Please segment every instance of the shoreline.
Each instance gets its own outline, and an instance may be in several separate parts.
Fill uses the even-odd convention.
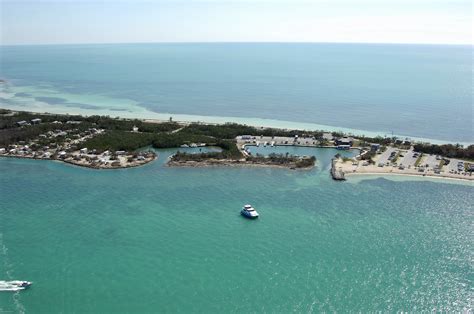
[[[235,139],[237,147],[243,155],[248,157],[246,146],[259,146],[260,140],[266,145],[287,147],[291,146],[296,147],[343,149],[358,150],[359,154],[350,161],[339,159],[332,163],[331,172],[335,180],[344,180],[344,175],[359,174],[396,174],[401,175],[440,178],[452,178],[467,181],[474,181],[474,176],[466,175],[468,166],[472,168],[472,164],[466,164],[465,172],[446,172],[433,168],[433,159],[429,162],[431,168],[428,169],[428,160],[426,160],[426,166],[407,168],[402,165],[396,170],[397,164],[389,165],[390,157],[385,165],[386,154],[395,150],[399,152],[396,158],[403,154],[411,155],[413,147],[408,151],[391,146],[387,149],[387,153],[378,153],[375,157],[376,162],[384,158],[383,163],[379,163],[378,167],[369,164],[361,161],[367,147],[352,147],[352,140],[359,140],[356,138],[351,140],[350,145],[340,145],[336,140],[334,146],[323,144],[312,135],[291,135],[295,132],[301,133],[306,131],[300,130],[290,130],[291,137],[287,134],[278,136],[261,135],[257,138],[250,135],[238,135]],[[26,145],[19,148],[19,152],[15,153],[16,145],[11,145],[14,146],[9,155],[3,150],[1,157],[55,160],[82,167],[94,169],[114,169],[138,167],[146,164],[156,159],[156,154],[141,156],[137,159],[134,155],[132,161],[132,152],[116,151],[117,156],[113,155],[108,151],[99,156],[94,152],[87,154],[87,148],[77,149],[71,153],[69,146],[54,149],[49,152],[40,152],[39,156]],[[167,166],[174,167],[267,167],[293,169],[312,169],[315,165],[300,164],[294,160],[285,163],[280,160],[266,161],[262,160],[229,159],[228,155],[222,159],[194,160],[187,159],[167,160]],[[106,131],[102,129],[91,128],[86,132],[82,132],[79,139],[73,141],[77,144],[87,139]],[[41,113],[27,112],[27,113],[40,116],[55,115],[51,113]],[[146,119],[140,121],[151,123],[163,123],[164,121]],[[178,125],[185,127],[190,123],[173,121]],[[278,129],[285,132],[289,129]],[[452,158],[453,164],[458,161]],[[70,115],[62,115],[69,119]],[[436,163],[440,160],[437,155]],[[429,172],[435,170],[437,174]],[[337,177],[333,174],[337,172]]]
[[[313,169],[317,166],[315,165],[308,167],[296,168],[286,165],[250,163],[227,160],[223,161],[197,162],[193,161],[180,162],[168,161],[165,164],[166,167],[175,168],[247,168],[267,168],[308,171]],[[454,181],[466,183],[474,181],[474,176],[469,176],[465,178],[460,178],[440,175],[409,173],[401,173],[386,171],[388,172],[344,172],[344,176],[364,176],[379,177],[392,176],[433,179]],[[116,170],[121,169],[136,168],[147,165],[158,159],[158,154],[155,154],[154,158],[146,162],[139,164],[129,165],[121,167],[94,167],[69,161],[57,159],[48,159],[36,158],[25,156],[0,155],[0,157],[15,159],[24,159],[33,160],[50,161],[67,164],[67,165],[96,170]]]
[[[445,179],[457,180],[467,182],[474,182],[474,175],[451,173],[442,170],[438,173],[435,173],[431,170],[423,169],[423,171],[418,171],[418,168],[404,169],[400,169],[394,166],[389,165],[383,167],[379,167],[375,165],[361,165],[362,161],[357,161],[356,165],[351,163],[351,161],[344,161],[339,159],[334,162],[334,168],[343,173],[343,177],[354,176],[361,176],[365,175],[374,176],[383,176],[390,175],[411,177]]]
[[[227,123],[236,123],[259,128],[272,128],[288,130],[339,132],[352,136],[380,137],[390,137],[407,138],[412,141],[421,142],[426,142],[439,145],[444,144],[460,144],[466,146],[473,144],[468,142],[435,139],[398,134],[392,134],[388,132],[363,130],[315,123],[291,121],[265,118],[239,117],[213,116],[205,116],[189,114],[163,113],[155,112],[142,108],[141,112],[110,110],[106,108],[101,110],[95,109],[74,108],[68,107],[61,107],[44,103],[41,108],[28,108],[12,105],[2,104],[2,108],[17,111],[23,111],[38,114],[76,115],[88,116],[97,115],[106,115],[123,119],[137,119],[143,122],[158,123],[169,122],[169,118],[172,117],[174,122],[185,125],[192,123],[200,123],[221,125]]]
[[[402,173],[384,172],[349,172],[344,174],[346,175],[344,176],[365,176],[363,175],[378,177],[390,176],[411,177],[415,178],[415,177],[419,178],[436,179],[447,180],[451,180],[465,183],[474,181],[474,176],[472,179],[464,178],[457,178],[445,176],[436,175],[428,174],[423,175],[421,174]]]
[[[143,166],[149,164],[154,161],[158,159],[158,154],[154,154],[153,158],[149,158],[144,160],[140,163],[136,163],[117,166],[104,167],[104,165],[94,166],[89,164],[79,163],[74,160],[67,160],[52,158],[37,158],[29,156],[11,155],[0,155],[0,160],[1,158],[22,159],[34,160],[43,161],[51,161],[55,162],[62,163],[83,168],[87,168],[95,170],[113,170],[122,169],[135,168]]]
[[[310,170],[316,167],[316,165],[305,167],[295,167],[293,164],[289,165],[276,164],[266,163],[258,163],[246,161],[232,160],[212,160],[197,162],[199,161],[186,161],[182,162],[169,160],[165,163],[167,167],[180,168],[196,168],[217,167],[221,168],[234,167],[246,167],[271,168],[275,168],[293,170]]]

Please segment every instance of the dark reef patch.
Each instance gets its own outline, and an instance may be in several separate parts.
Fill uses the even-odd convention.
[[[21,92],[19,93],[15,93],[14,96],[17,97],[32,97],[32,95],[28,93]]]
[[[51,104],[58,104],[67,103],[67,99],[56,97],[35,97],[35,100],[38,101],[45,102]]]
[[[129,109],[119,108],[112,108],[109,110],[116,111],[131,112],[133,111],[127,110]]]
[[[68,103],[70,102],[63,104],[68,107],[77,107],[83,109],[102,109],[98,106],[88,104],[78,103]]]

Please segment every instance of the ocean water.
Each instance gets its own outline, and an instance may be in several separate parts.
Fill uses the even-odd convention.
[[[113,116],[168,119],[172,115],[177,120],[195,120],[215,122],[233,121],[257,125],[337,130],[369,135],[399,135],[404,137],[430,139],[435,141],[473,143],[473,83],[472,79],[473,61],[472,46],[369,44],[276,44],[134,44],[39,46],[0,46],[0,76],[9,82],[0,86],[0,107],[65,113],[106,114]]]
[[[172,150],[160,150],[160,159],[141,168],[107,171],[99,171],[67,165],[59,162],[0,158],[0,279],[18,279],[34,281],[32,288],[17,294],[0,292],[0,312],[53,313],[122,313],[155,312],[189,313],[310,312],[429,311],[433,310],[458,311],[472,308],[473,267],[472,262],[473,216],[472,185],[440,180],[394,181],[384,178],[351,180],[343,183],[330,180],[328,171],[330,159],[337,151],[330,149],[290,148],[297,154],[315,154],[318,159],[317,167],[310,171],[263,168],[170,168],[162,165]],[[262,216],[256,221],[246,220],[238,214],[244,203],[252,203]],[[259,152],[268,153],[272,148],[261,148]]]

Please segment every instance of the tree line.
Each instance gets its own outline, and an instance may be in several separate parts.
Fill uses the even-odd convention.
[[[438,155],[451,158],[457,158],[461,159],[474,160],[474,145],[470,145],[466,148],[458,144],[457,145],[449,144],[440,145],[430,144],[414,144],[414,151],[424,153]]]

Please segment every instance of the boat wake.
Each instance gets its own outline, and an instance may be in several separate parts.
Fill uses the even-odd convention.
[[[0,281],[0,291],[18,291],[26,289],[31,283],[22,281]]]
[[[20,303],[20,298],[19,291],[25,289],[25,287],[18,287],[18,281],[16,281],[16,287],[14,287],[15,284],[11,281],[0,281],[0,291],[9,291],[14,292],[12,296],[12,300],[15,308],[17,312],[22,314],[25,313],[25,309],[21,302]],[[3,259],[3,265],[2,265],[5,270],[7,278],[12,278],[13,266],[10,262],[8,256],[8,249],[5,244],[3,240],[3,233],[0,233],[0,259]],[[0,312],[5,312],[5,308],[0,307]]]

